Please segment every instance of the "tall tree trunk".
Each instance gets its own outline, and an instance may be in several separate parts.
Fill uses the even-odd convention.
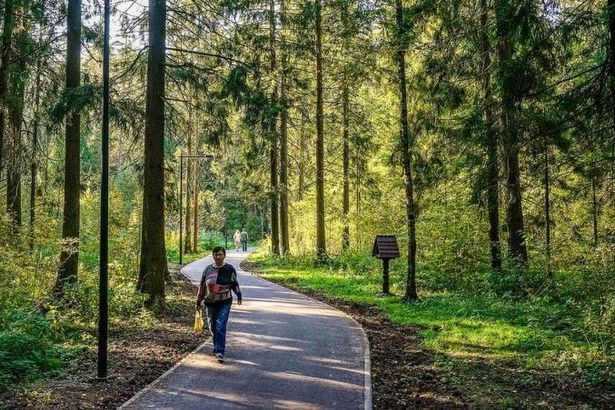
[[[486,139],[488,159],[488,176],[487,199],[489,226],[489,231],[491,258],[491,266],[494,271],[500,271],[502,266],[500,241],[499,234],[499,181],[498,136],[494,129],[495,123],[495,117],[492,110],[493,101],[491,83],[492,79],[491,74],[491,47],[489,42],[488,27],[488,12],[489,8],[486,0],[481,0],[480,35],[480,50],[483,57],[481,69],[483,78],[482,84],[483,92],[484,119],[486,126]]]
[[[408,126],[406,77],[405,65],[406,37],[402,0],[396,0],[396,21],[399,39],[398,40],[396,54],[396,60],[398,68],[398,75],[400,99],[400,136],[402,147],[402,153],[405,184],[408,243],[408,255],[407,278],[406,289],[404,297],[404,301],[417,300],[418,296],[416,286],[416,209],[414,199],[414,190],[411,164],[410,141]]]
[[[4,7],[3,26],[1,47],[0,80],[0,178],[4,167],[3,159],[6,129],[6,121],[7,95],[8,89],[7,89],[9,70],[12,56],[11,45],[13,35],[14,21],[14,1],[4,1]]]
[[[359,218],[361,213],[361,178],[362,174],[361,163],[361,152],[359,144],[355,144],[355,155],[354,159],[355,163],[355,173],[356,171],[355,180],[355,210],[357,219],[357,222]],[[358,222],[355,225],[355,240],[357,248],[360,249],[362,248],[362,238],[361,233]]]
[[[508,242],[509,251],[512,258],[516,263],[526,264],[528,260],[525,238],[524,221],[522,207],[522,193],[520,177],[519,156],[519,134],[514,121],[516,110],[516,101],[515,90],[511,88],[511,81],[505,80],[504,84],[508,85],[508,89],[501,89],[502,118],[501,119],[505,151],[505,157],[507,168],[506,185],[508,196],[506,211],[506,219],[509,237]],[[509,14],[509,6],[505,3],[509,0],[497,0],[500,4],[496,6],[496,15],[497,23],[501,28],[498,34],[498,53],[500,66],[505,67],[511,62],[513,55],[513,43],[511,37],[511,18]]]
[[[297,200],[302,202],[305,188],[305,167],[306,157],[307,143],[305,130],[308,121],[305,112],[301,111],[301,124],[299,132],[299,145],[298,176]]]
[[[21,227],[22,223],[22,188],[21,184],[22,162],[22,158],[21,154],[23,150],[22,133],[23,112],[26,80],[27,79],[26,62],[23,55],[18,55],[16,59],[15,70],[13,73],[11,82],[13,89],[11,93],[13,100],[9,107],[9,136],[7,170],[7,212],[11,218],[13,232],[17,233]],[[22,30],[17,37],[17,44],[24,44],[24,37],[28,34]]]
[[[194,253],[194,248],[192,245],[192,209],[193,175],[193,160],[189,158],[185,158],[187,164],[186,169],[186,215],[185,224],[186,228],[185,233],[185,253]],[[193,151],[192,136],[189,134],[187,147],[188,155],[192,155]],[[193,123],[190,121],[191,127]],[[190,120],[192,117],[190,114]]]
[[[280,226],[281,254],[285,255],[290,252],[289,237],[288,202],[288,119],[286,71],[288,65],[284,31],[285,27],[281,24],[280,32],[282,56],[282,64],[280,78],[280,99],[283,105],[280,121]],[[286,10],[285,0],[280,0],[280,9],[283,22]]]
[[[550,197],[550,175],[549,152],[549,146],[547,141],[545,139],[544,166],[544,190],[545,192],[544,205],[546,228],[545,242],[546,248],[547,270],[547,277],[552,282],[554,278],[552,270],[551,257],[551,215],[550,208],[551,210]]]
[[[63,247],[60,258],[60,264],[54,293],[60,298],[63,294],[65,282],[76,282],[78,272],[80,205],[80,112],[76,110],[69,113],[66,120],[65,143],[65,167],[63,227],[62,235]],[[81,0],[69,0],[67,12],[67,49],[66,72],[66,90],[70,91],[80,86],[81,66]]]
[[[316,50],[316,92],[317,96],[316,109],[316,135],[317,139],[316,144],[316,206],[317,222],[316,226],[317,246],[317,254],[320,259],[324,259],[326,255],[325,216],[324,187],[324,122],[323,95],[322,50],[322,4],[321,0],[315,0],[315,10]]]
[[[270,154],[270,175],[271,191],[270,198],[271,204],[270,208],[271,214],[271,248],[274,255],[280,255],[279,226],[279,208],[278,197],[279,193],[278,178],[278,146],[277,123],[277,115],[273,114],[271,119],[269,128],[271,141]],[[270,0],[269,20],[270,30],[270,71],[272,78],[272,93],[270,103],[272,107],[276,104],[277,96],[277,82],[275,78],[276,61],[275,44],[276,27],[275,6],[274,0]]]
[[[350,228],[349,223],[350,201],[350,180],[349,157],[350,155],[349,148],[349,69],[348,62],[344,61],[342,76],[342,117],[343,163],[343,192],[342,205],[343,221],[342,244],[342,249],[347,250],[350,246]],[[342,14],[341,18],[344,31],[342,49],[345,55],[349,53],[349,13],[348,9],[349,5],[346,1],[342,6]]]
[[[281,139],[280,150],[280,228],[281,250],[281,254],[285,255],[290,252],[289,235],[288,194],[288,114],[285,109],[281,114],[281,120],[280,135]],[[285,86],[284,81],[282,81],[282,87]]]
[[[166,0],[149,0],[149,48],[147,78],[144,165],[144,180],[141,251],[140,256],[139,289],[149,295],[149,304],[155,306],[160,306],[164,305],[165,289],[165,279],[168,274],[164,230],[164,139],[165,123],[164,119],[165,91],[165,51],[166,29]]]
[[[198,245],[199,209],[199,191],[200,193],[199,181],[200,163],[197,157],[194,162],[194,177],[193,202],[194,200],[193,209],[193,239],[192,237],[193,251],[198,253]]]
[[[30,184],[30,204],[29,237],[29,247],[31,253],[34,249],[34,229],[36,213],[36,194],[38,167],[38,147],[40,104],[41,78],[41,67],[42,59],[38,57],[36,65],[35,93],[34,110],[34,116],[32,126],[32,148],[30,169],[31,173]],[[42,29],[39,38],[39,44],[42,43]]]
[[[509,233],[509,250],[513,258],[526,265],[528,258],[525,240],[524,220],[522,209],[522,200],[520,179],[519,158],[519,152],[518,141],[515,139],[509,147],[507,154],[507,170],[508,172],[506,182],[509,197],[507,207],[507,225]]]
[[[594,247],[597,247],[599,242],[598,218],[599,208],[598,210],[597,191],[596,171],[594,167],[592,174],[592,210],[593,232],[593,241]],[[595,167],[595,165],[592,166]]]
[[[608,11],[609,31],[610,35],[609,42],[609,62],[608,66],[609,82],[611,97],[612,131],[612,142],[611,153],[613,158],[611,162],[612,176],[612,181],[615,182],[615,0],[608,0],[607,3]]]
[[[349,94],[348,79],[346,73],[344,73],[344,79],[342,99],[343,131],[343,225],[342,248],[346,251],[350,246],[350,231],[349,222],[350,200],[350,187],[349,164]]]

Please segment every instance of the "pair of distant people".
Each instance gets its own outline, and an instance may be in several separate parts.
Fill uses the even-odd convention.
[[[234,234],[233,237],[235,243],[236,251],[239,252],[241,247],[242,252],[247,252],[247,246],[249,237],[247,232],[245,228],[243,228],[241,232],[237,229]]]

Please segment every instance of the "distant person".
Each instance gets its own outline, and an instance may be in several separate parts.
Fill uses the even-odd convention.
[[[240,232],[238,228],[234,233],[233,238],[233,239],[235,243],[236,252],[239,252],[241,244],[242,237]]]
[[[214,263],[207,266],[203,272],[197,295],[197,300],[195,306],[197,310],[201,310],[201,303],[204,302],[209,329],[213,337],[213,353],[221,364],[224,362],[226,336],[226,329],[233,300],[231,290],[236,294],[238,306],[242,304],[242,294],[237,279],[237,273],[235,268],[231,265],[224,262],[226,255],[225,247],[217,246],[212,251]]]
[[[245,252],[247,252],[248,246],[248,238],[249,240],[248,234],[245,228],[243,228],[241,234],[242,250]]]

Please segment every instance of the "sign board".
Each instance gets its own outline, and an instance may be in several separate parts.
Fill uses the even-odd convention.
[[[373,246],[372,255],[380,259],[394,259],[400,257],[400,253],[398,245],[395,236],[389,235],[377,235]]]

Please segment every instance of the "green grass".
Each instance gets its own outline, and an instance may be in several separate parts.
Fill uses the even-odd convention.
[[[520,368],[544,370],[550,372],[570,374],[581,374],[586,382],[598,385],[607,385],[612,391],[615,385],[615,345],[612,334],[593,332],[583,324],[581,311],[564,302],[556,302],[554,298],[547,296],[520,298],[505,297],[489,291],[473,294],[442,292],[431,292],[423,288],[420,292],[420,301],[412,303],[402,303],[404,277],[402,272],[393,270],[391,280],[394,297],[380,297],[376,294],[381,290],[381,276],[378,265],[365,261],[358,272],[351,263],[333,263],[328,266],[316,267],[307,259],[273,259],[261,253],[257,253],[250,258],[259,264],[265,278],[302,288],[309,289],[337,299],[378,306],[393,322],[420,328],[424,345],[432,349],[445,360],[457,360],[456,366],[465,361],[477,361],[493,363],[513,363]]]

